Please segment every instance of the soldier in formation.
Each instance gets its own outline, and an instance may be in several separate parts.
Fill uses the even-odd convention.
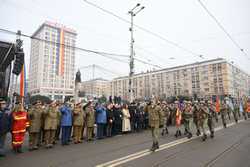
[[[29,121],[30,119],[29,136],[29,150],[36,150],[38,149],[39,139],[41,131],[42,125],[42,118],[45,112],[43,108],[42,109],[41,101],[36,101],[36,104],[35,102],[34,107],[30,108],[32,109],[28,111]]]
[[[190,101],[189,101],[185,103],[185,107],[183,111],[183,116],[185,131],[188,138],[191,138],[192,136],[191,129],[191,125],[193,116],[193,112],[192,105]]]
[[[161,108],[159,103],[155,100],[153,100],[148,103],[145,108],[145,112],[147,112],[149,116],[149,125],[151,129],[152,139],[153,137],[153,143],[151,149],[151,151],[155,151],[155,150],[159,149],[159,140],[158,142],[159,136],[159,128],[163,127],[163,118]]]

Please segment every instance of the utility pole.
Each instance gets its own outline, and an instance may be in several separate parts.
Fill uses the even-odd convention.
[[[130,52],[130,60],[129,65],[130,69],[129,76],[129,99],[131,103],[133,100],[133,95],[134,91],[133,88],[132,79],[134,72],[134,54],[135,56],[134,47],[134,43],[133,30],[134,30],[133,19],[139,12],[145,8],[144,6],[138,9],[139,5],[140,6],[139,2],[137,5],[128,12],[129,15],[130,13],[131,19],[131,25],[129,29],[129,30],[131,34]]]

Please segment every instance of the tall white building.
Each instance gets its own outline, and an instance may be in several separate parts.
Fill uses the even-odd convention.
[[[63,100],[67,96],[73,96],[74,92],[74,82],[75,60],[75,51],[76,35],[77,37],[76,31],[59,24],[49,22],[45,22],[38,28],[32,36],[31,45],[29,76],[28,92],[32,95],[44,95],[49,97],[52,99],[59,99]]]

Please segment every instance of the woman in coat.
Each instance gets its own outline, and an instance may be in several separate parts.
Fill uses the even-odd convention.
[[[122,132],[127,132],[131,131],[130,116],[130,114],[128,109],[128,105],[126,103],[123,107],[122,112],[123,115],[122,120]]]

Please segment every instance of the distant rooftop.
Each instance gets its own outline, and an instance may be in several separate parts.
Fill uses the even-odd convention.
[[[63,30],[69,33],[73,33],[71,34],[77,35],[76,31],[73,29],[65,26],[59,23],[51,22],[50,21],[46,21],[41,25],[40,25],[38,29],[33,33],[32,37],[36,35],[37,35],[38,32],[40,32],[40,30],[46,26],[48,26],[54,28],[65,29]]]
[[[213,59],[199,62],[192,63],[178,66],[171,67],[169,68],[165,68],[157,70],[144,72],[138,73],[133,76],[135,76],[142,75],[140,74],[153,73],[151,72],[156,73],[162,71],[168,71],[177,69],[182,68],[188,67],[188,66],[192,67],[191,66],[203,64],[212,62],[221,61],[227,62],[226,61],[226,60],[222,58],[215,58],[217,59]],[[129,76],[121,76],[123,77],[113,78],[116,79],[120,79],[128,77]]]

